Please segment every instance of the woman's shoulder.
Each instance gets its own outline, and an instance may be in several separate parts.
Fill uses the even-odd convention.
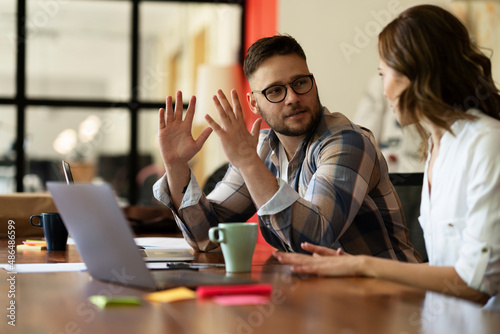
[[[468,113],[477,117],[473,120],[468,120],[464,121],[465,124],[456,135],[463,150],[470,153],[468,154],[479,158],[498,161],[500,157],[496,152],[498,151],[498,144],[500,141],[500,121],[489,116],[477,110],[470,110]]]
[[[500,120],[494,118],[476,109],[471,109],[466,112],[469,114],[475,116],[475,120],[469,122],[469,126],[472,130],[495,131],[500,130]]]
[[[457,137],[472,143],[479,140],[489,142],[498,143],[500,139],[500,120],[491,117],[476,109],[467,110],[467,114],[471,115],[475,117],[473,120],[461,120],[457,122],[452,126],[452,130]]]

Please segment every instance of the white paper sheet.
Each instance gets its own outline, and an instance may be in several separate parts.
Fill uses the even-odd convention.
[[[164,237],[139,237],[134,239],[137,245],[147,248],[173,249],[186,249],[191,250],[192,248],[186,241],[184,238]],[[68,238],[68,245],[75,245],[74,241],[72,238]]]
[[[186,241],[184,238],[162,237],[140,237],[134,239],[137,245],[147,248],[151,248],[174,249],[186,249],[191,250],[192,248]]]
[[[32,264],[16,264],[13,271],[10,264],[0,264],[0,268],[10,272],[23,273],[61,272],[74,271],[86,271],[86,267],[85,263],[36,263]],[[184,238],[160,237],[141,237],[134,239],[137,245],[147,248],[156,249],[186,249],[190,250],[192,249]],[[146,263],[147,267],[151,269],[161,269],[166,268],[166,262],[156,262],[154,263]],[[74,245],[73,239],[69,238],[67,243],[70,245]]]
[[[86,271],[87,269],[85,263],[37,263],[35,264],[18,264],[14,266],[14,270],[11,270],[10,264],[0,264],[0,269],[4,269],[9,272],[18,273],[38,273],[59,272],[82,271]],[[150,269],[166,269],[166,262],[153,262],[145,264]]]

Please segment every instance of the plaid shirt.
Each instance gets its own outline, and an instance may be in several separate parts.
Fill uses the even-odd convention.
[[[408,233],[399,199],[389,179],[387,165],[370,132],[355,125],[340,113],[331,113],[324,107],[323,114],[314,130],[302,141],[288,166],[288,183],[280,179],[279,140],[271,129],[261,130],[258,147],[259,155],[269,169],[277,178],[279,189],[275,195],[257,211],[262,235],[269,244],[283,251],[305,252],[299,247],[303,241],[332,248],[340,247],[350,254],[366,254],[416,263],[422,259],[409,242]],[[156,183],[153,189],[156,198],[172,209],[177,223],[186,239],[194,249],[205,251],[219,246],[208,239],[208,229],[222,222],[244,222],[255,213],[256,209],[241,175],[237,169],[230,166],[224,178],[207,197],[203,194],[193,174],[178,211],[174,209],[170,201],[168,185],[165,176]]]

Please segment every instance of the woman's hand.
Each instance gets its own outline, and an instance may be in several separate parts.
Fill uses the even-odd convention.
[[[315,245],[305,242],[301,244],[302,249],[314,254],[323,256],[336,255],[349,255],[340,248],[337,249],[337,250],[322,246]]]
[[[366,256],[353,256],[346,253],[340,248],[336,250],[314,245],[307,243],[303,243],[302,246],[303,249],[313,253],[312,256],[303,254],[276,252],[272,253],[281,263],[292,265],[292,271],[298,273],[314,274],[322,276],[358,276],[363,275],[363,263]]]

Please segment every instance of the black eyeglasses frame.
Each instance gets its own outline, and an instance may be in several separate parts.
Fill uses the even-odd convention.
[[[282,102],[286,98],[288,91],[287,87],[285,86],[289,85],[292,90],[293,90],[295,94],[300,95],[304,95],[310,92],[314,86],[314,77],[313,74],[299,76],[291,82],[283,85],[279,85],[275,84],[268,87],[260,91],[250,91],[253,93],[259,93],[263,95],[270,103],[278,103]],[[266,93],[267,90],[273,87],[282,87],[285,89],[285,93],[282,99],[278,101],[271,101],[268,97]],[[301,93],[299,93],[295,90],[293,85],[297,80],[305,78],[306,77],[308,77],[311,81],[311,87],[308,91]]]

